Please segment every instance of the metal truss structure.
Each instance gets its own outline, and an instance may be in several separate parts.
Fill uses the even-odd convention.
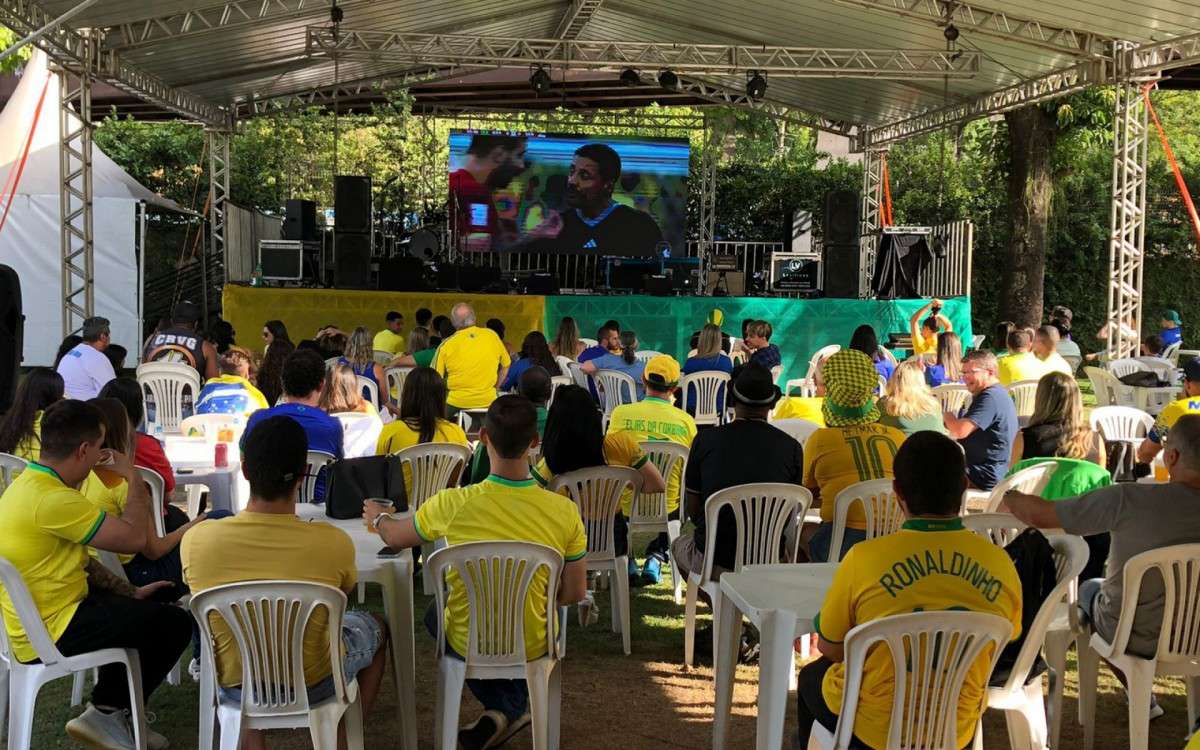
[[[232,138],[232,132],[206,129],[206,136],[209,159],[209,188],[210,256],[224,258],[226,234],[226,204],[230,191],[230,176],[231,162],[230,145]],[[202,252],[202,302],[206,319],[209,309],[208,291],[209,283],[207,263]]]
[[[338,101],[367,97],[383,92],[399,90],[412,86],[431,83],[461,75],[479,68],[467,69],[456,66],[438,66],[405,69],[381,76],[346,82],[303,92],[269,97],[245,99],[234,104],[233,113],[236,120],[245,120],[256,116],[278,114],[302,110],[310,107],[331,106]]]
[[[814,127],[841,135],[851,136],[857,132],[853,124],[827,119],[819,115],[802,111],[788,105],[768,99],[753,99],[744,92],[733,89],[708,81],[687,76],[679,79],[678,90],[717,104],[754,110],[777,120],[802,127]]]
[[[701,269],[700,290],[707,291],[707,275],[709,256],[715,235],[716,197],[717,175],[721,152],[724,148],[725,130],[716,119],[705,115],[704,120],[704,148],[702,153],[699,238],[697,255],[700,259]]]
[[[583,30],[602,4],[604,0],[572,0],[559,22],[555,34],[555,38],[571,40],[577,39]]]
[[[960,78],[973,77],[979,69],[981,54],[977,52],[952,52],[941,50],[851,49],[767,46],[533,39],[463,35],[398,33],[340,28],[337,34],[328,26],[308,26],[306,43],[309,53],[352,59],[417,64],[501,65],[509,66],[538,65],[562,66],[579,70],[621,70],[626,68],[651,71],[669,69],[677,73],[733,75],[754,69],[776,77],[863,77],[898,80]]]
[[[553,128],[583,131],[588,129],[611,128],[632,128],[656,134],[671,135],[681,135],[705,129],[705,116],[701,114],[685,113],[604,110],[591,112],[566,111],[562,112],[542,110],[535,111],[523,110],[504,111],[493,109],[482,110],[442,105],[437,105],[418,113],[426,117],[466,119],[468,127],[512,128],[514,120],[519,120],[521,129],[544,132]]]
[[[865,299],[869,297],[872,289],[872,280],[879,240],[879,232],[882,226],[883,186],[883,166],[886,149],[870,149],[865,152],[863,162],[863,186],[861,198],[859,266],[859,275],[858,291],[859,297]]]
[[[229,30],[258,23],[296,17],[317,9],[325,12],[329,6],[328,0],[232,0],[212,6],[170,13],[107,28],[105,49],[124,49],[164,40],[185,38],[214,31]],[[340,6],[344,8],[356,5],[366,5],[370,0],[341,0]]]
[[[64,338],[81,330],[85,320],[94,314],[94,263],[91,89],[91,71],[86,67],[72,69],[64,67],[59,69],[60,94],[58,103],[60,178],[60,213],[62,328]],[[84,61],[94,60],[86,51],[92,40],[84,38]]]

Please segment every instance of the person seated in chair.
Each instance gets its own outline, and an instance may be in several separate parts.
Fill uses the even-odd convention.
[[[569,499],[538,487],[530,475],[527,452],[538,444],[536,409],[529,400],[516,394],[497,397],[489,406],[479,438],[487,448],[492,474],[484,481],[469,487],[445,489],[428,499],[413,516],[399,518],[380,512],[375,503],[364,503],[364,518],[378,531],[383,541],[393,548],[412,548],[444,537],[450,546],[479,541],[520,541],[546,545],[563,556],[564,564],[556,597],[558,605],[572,605],[585,597],[587,537],[577,508]],[[530,723],[528,687],[524,679],[468,680],[466,684],[485,709],[479,718],[459,731],[459,747],[469,750],[497,747]],[[467,593],[456,575],[447,576],[449,591],[442,626],[438,626],[439,613],[433,603],[426,612],[425,622],[432,634],[444,633],[447,658],[459,658],[468,651],[469,630]],[[542,658],[554,644],[547,643],[545,571],[539,571],[530,585],[523,627],[527,659]]]
[[[1162,449],[1163,440],[1182,415],[1200,413],[1200,359],[1192,359],[1183,364],[1184,380],[1182,398],[1168,404],[1158,416],[1153,427],[1137,449],[1137,462],[1145,464],[1151,463]]]
[[[232,347],[218,358],[219,376],[208,380],[202,388],[196,402],[196,414],[226,414],[247,416],[260,409],[265,409],[270,407],[261,391],[248,380],[251,362],[250,352],[240,347]]]
[[[925,611],[964,610],[997,615],[1013,623],[1012,639],[1019,638],[1022,624],[1022,586],[1014,565],[1002,547],[965,528],[959,515],[965,472],[963,453],[950,438],[925,430],[908,437],[895,456],[893,486],[906,520],[900,532],[857,543],[842,559],[814,624],[822,657],[800,669],[798,681],[798,747],[806,747],[815,721],[831,732],[836,729],[846,679],[844,640],[854,626],[896,615]],[[886,748],[890,732],[900,730],[891,720],[894,686],[892,656],[886,647],[871,648],[862,667],[862,685],[854,723],[852,747]],[[984,653],[970,669],[959,696],[956,720],[956,749],[970,745],[984,704],[990,669],[990,654]],[[965,575],[952,564],[957,558],[978,572],[978,577]]]

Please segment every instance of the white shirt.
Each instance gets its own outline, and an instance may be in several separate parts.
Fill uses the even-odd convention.
[[[101,352],[85,342],[79,344],[65,355],[59,363],[57,371],[63,378],[66,398],[71,399],[85,400],[97,397],[103,386],[116,377],[111,361]]]

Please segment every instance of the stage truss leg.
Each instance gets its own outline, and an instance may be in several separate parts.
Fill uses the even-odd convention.
[[[1109,330],[1107,341],[1107,356],[1111,359],[1137,355],[1142,319],[1142,293],[1144,249],[1148,115],[1138,81],[1125,80],[1115,85],[1114,139],[1109,256],[1109,287],[1107,311]],[[1128,58],[1130,46],[1120,42],[1115,56],[1119,65]]]
[[[724,130],[706,113],[704,117],[704,148],[702,153],[701,174],[700,227],[698,249],[701,270],[700,287],[702,293],[709,293],[707,286],[707,275],[709,255],[714,239],[715,225],[717,170],[720,159],[720,152],[724,145]]]
[[[859,272],[858,297],[865,299],[871,297],[872,279],[879,239],[878,234],[882,224],[881,216],[883,195],[883,160],[886,150],[869,149],[864,153],[863,168],[863,186],[861,200]]]
[[[58,73],[60,85],[59,111],[60,207],[61,271],[63,309],[62,316],[63,337],[81,331],[85,319],[94,315],[94,257],[91,89],[95,58],[90,48],[94,41],[85,37],[84,67],[77,69],[60,69]]]
[[[232,139],[232,132],[207,129],[206,134],[209,158],[209,199],[210,241],[208,253],[201,252],[202,293],[202,306],[206,322],[209,314],[209,279],[208,258],[224,258],[226,243],[226,218],[225,203],[230,193],[230,147]]]

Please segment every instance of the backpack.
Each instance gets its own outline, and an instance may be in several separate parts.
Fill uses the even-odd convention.
[[[1121,383],[1128,386],[1154,388],[1171,386],[1171,384],[1160,379],[1156,373],[1151,371],[1136,371],[1120,377],[1119,379]]]
[[[401,461],[394,456],[386,455],[336,460],[327,467],[325,497],[326,515],[331,518],[342,520],[362,517],[364,498],[386,498],[391,500],[398,512],[406,511],[408,506]]]
[[[1016,568],[1022,587],[1022,630],[1020,638],[1007,644],[1002,651],[989,683],[994,686],[1002,686],[1007,679],[1038,611],[1057,583],[1057,577],[1053,549],[1042,532],[1034,528],[1026,528],[1004,548]],[[1027,681],[1035,680],[1048,668],[1039,651]]]

